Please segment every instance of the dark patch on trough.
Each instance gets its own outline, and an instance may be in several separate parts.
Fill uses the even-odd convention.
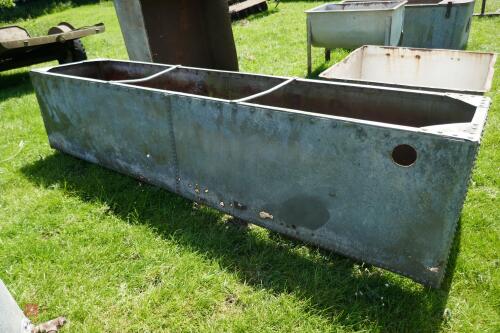
[[[325,204],[320,198],[309,196],[297,196],[286,201],[282,204],[279,210],[278,218],[295,229],[299,226],[314,230],[319,228],[328,222],[330,214]]]

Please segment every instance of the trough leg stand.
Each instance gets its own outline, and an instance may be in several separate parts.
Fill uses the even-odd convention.
[[[312,71],[312,61],[311,38],[311,30],[309,16],[307,19],[307,75],[308,77],[311,75]]]
[[[328,62],[331,60],[331,50],[329,49],[325,49],[325,61]]]

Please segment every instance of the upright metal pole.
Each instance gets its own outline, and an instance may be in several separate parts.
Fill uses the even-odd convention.
[[[486,0],[482,0],[482,3],[481,12],[480,16],[484,16],[485,12],[486,4]]]

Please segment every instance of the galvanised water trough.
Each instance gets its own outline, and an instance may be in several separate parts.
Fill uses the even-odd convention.
[[[405,1],[375,1],[373,2],[353,2],[322,5],[307,11],[307,41],[308,63],[308,75],[312,69],[311,46],[325,48],[326,52],[326,60],[329,60],[330,49],[339,48],[353,49],[368,44],[398,46],[402,35]]]
[[[424,48],[455,49],[465,49],[468,41],[475,0],[407,0],[404,18],[403,33],[400,46]],[[348,3],[373,2],[370,0],[345,0],[340,3]]]
[[[490,102],[487,97],[424,92],[320,81],[124,61],[98,60],[31,71],[31,77],[41,109],[51,147],[79,158],[137,178],[266,228],[402,274],[427,285],[439,287],[445,273],[450,249],[478,149]]]
[[[379,46],[363,46],[353,52],[343,60],[321,73],[320,77],[327,80],[375,85],[381,85],[400,88],[415,89],[431,91],[454,92],[468,94],[483,94],[490,90],[493,78],[496,59],[496,54],[481,52],[468,52],[455,50],[425,49]]]
[[[404,30],[401,46],[425,48],[458,49],[465,49],[468,41],[475,0],[409,0],[405,7]]]

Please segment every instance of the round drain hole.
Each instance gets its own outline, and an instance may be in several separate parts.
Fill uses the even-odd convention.
[[[411,146],[406,144],[402,144],[395,147],[392,152],[392,158],[395,163],[400,166],[407,167],[411,166],[416,162],[417,158],[417,151]]]

